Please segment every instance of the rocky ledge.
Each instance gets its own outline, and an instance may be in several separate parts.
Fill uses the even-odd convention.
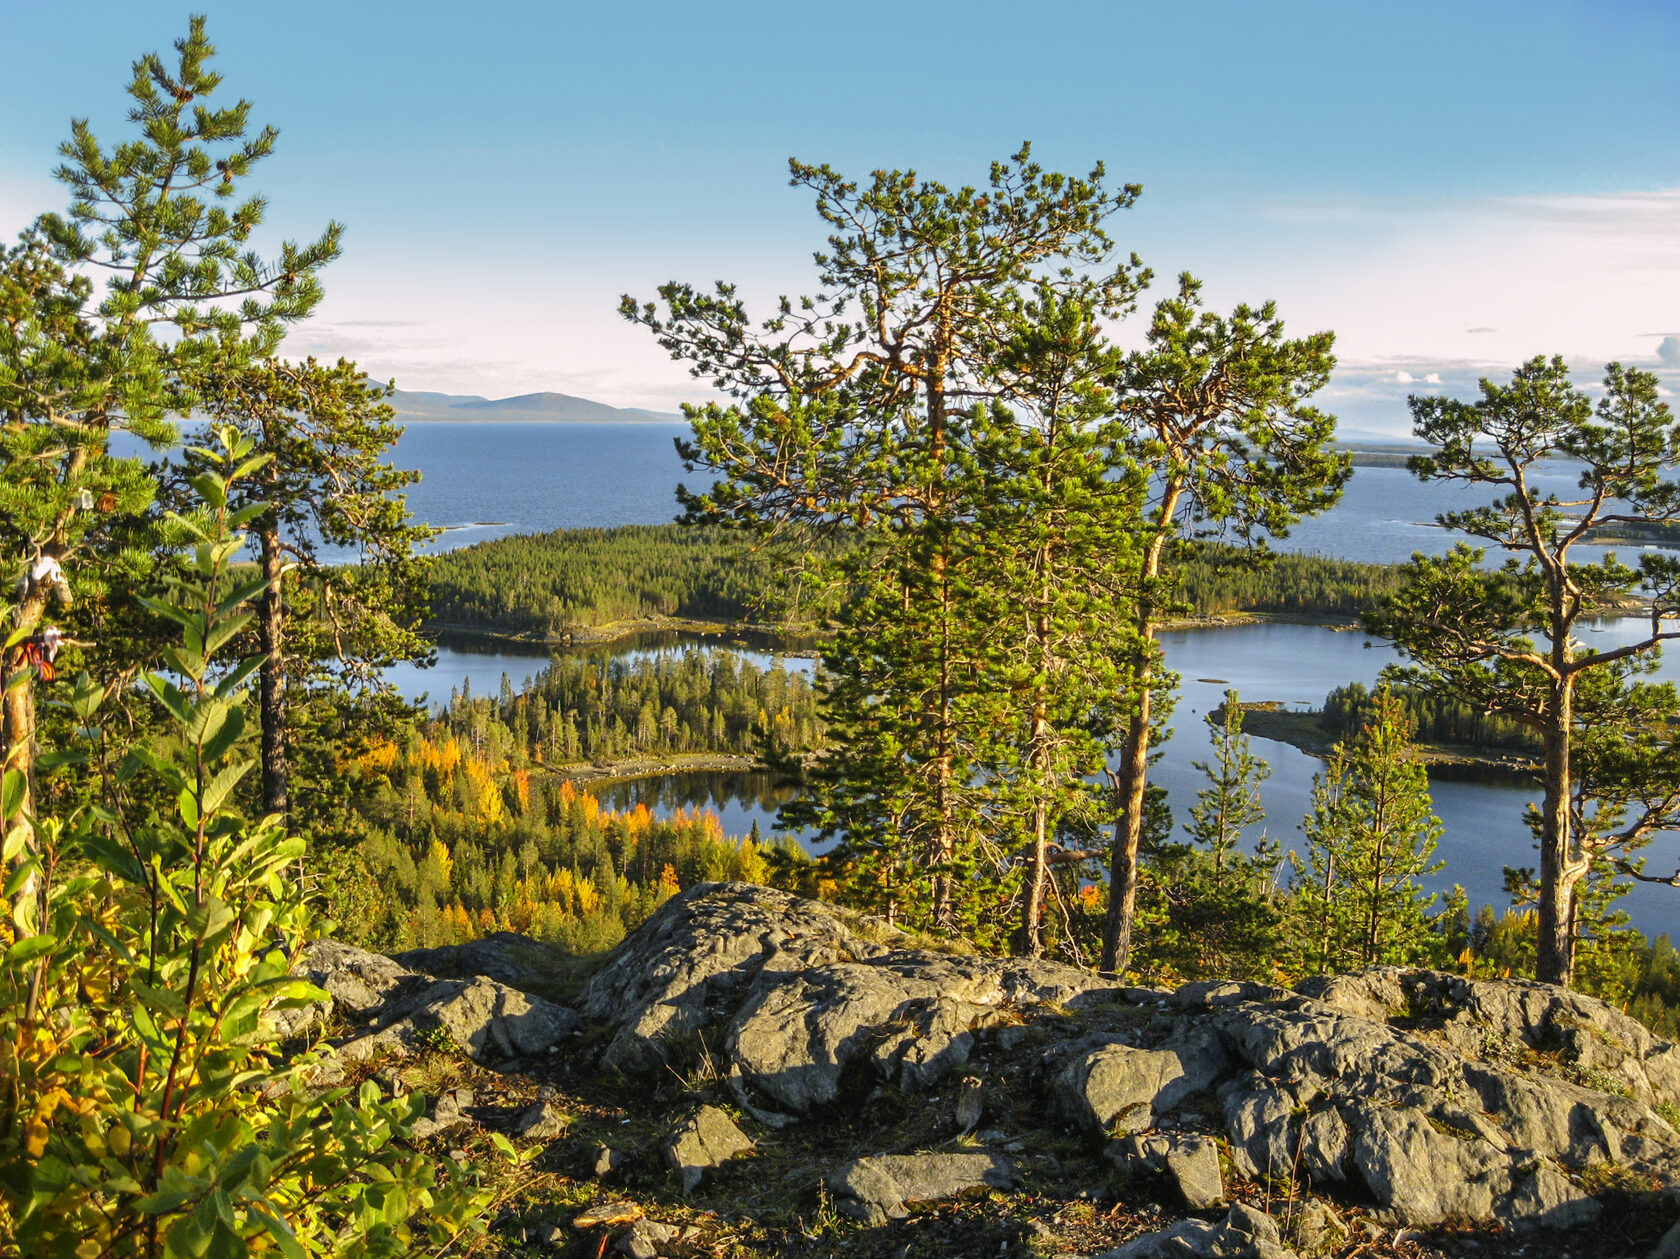
[[[610,955],[565,1006],[543,998],[564,987],[543,970],[541,948],[514,936],[389,959],[323,941],[299,965],[333,1002],[293,1018],[328,1019],[340,1034],[329,1077],[452,1042],[479,1064],[544,1085],[536,1106],[475,1115],[459,1090],[442,1094],[431,1121],[494,1126],[567,1146],[558,1095],[587,1112],[592,1089],[613,1094],[622,1125],[660,1133],[655,1140],[587,1141],[561,1159],[589,1186],[599,1178],[643,1190],[611,1224],[622,1251],[638,1255],[705,1253],[694,1230],[651,1221],[662,1200],[678,1216],[711,1191],[743,1210],[765,1199],[764,1168],[794,1186],[773,1208],[801,1221],[772,1249],[805,1254],[881,1254],[963,1253],[901,1238],[900,1231],[983,1198],[1014,1230],[984,1236],[987,1253],[1127,1257],[1490,1254],[1680,1257],[1680,1228],[1659,1240],[1680,1198],[1680,1050],[1604,1003],[1546,985],[1389,968],[1305,982],[1293,991],[1252,983],[1196,983],[1171,992],[1117,986],[1067,966],[919,949],[891,928],[759,886],[704,884],[676,897]],[[1113,1203],[1114,1230],[1089,1226],[1097,1209],[1059,1213],[1086,1223],[1061,1231],[1026,1208],[1060,1193],[1066,1203]],[[811,1231],[804,1221],[830,1210],[855,1221],[856,1236]]]

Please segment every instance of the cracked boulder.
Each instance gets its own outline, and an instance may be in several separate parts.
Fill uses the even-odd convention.
[[[1469,1057],[1500,1058],[1524,1049],[1555,1060],[1562,1073],[1605,1092],[1624,1094],[1650,1106],[1680,1097],[1680,1047],[1658,1037],[1632,1017],[1592,997],[1552,985],[1524,980],[1472,980],[1436,972],[1389,967],[1372,969],[1360,974],[1308,980],[1300,990],[1326,1005],[1378,1021],[1410,1015],[1422,1024],[1436,1026],[1447,1043]]]
[[[902,934],[876,924],[863,924],[887,943],[866,937],[828,906],[751,884],[703,884],[670,900],[617,949],[587,987],[578,1008],[614,1029],[601,1061],[627,1074],[655,1072],[695,1061],[703,1032],[724,1046],[731,1083],[743,1106],[771,1125],[837,1100],[846,1069],[855,1064],[906,1089],[925,1088],[966,1063],[975,1031],[1015,1007],[1073,1003],[1093,989],[1112,990],[1088,972],[1046,963],[947,954],[902,948]]]
[[[382,1053],[407,1054],[426,1047],[442,1036],[482,1064],[545,1054],[582,1028],[576,1012],[483,977],[468,980],[438,980],[411,998],[385,1009],[379,1029],[342,1044],[338,1054],[351,1062]]]
[[[904,1155],[881,1155],[854,1160],[833,1171],[827,1182],[839,1211],[873,1225],[909,1216],[911,1204],[952,1198],[971,1190],[985,1188],[1004,1190],[1014,1187],[1017,1175],[1011,1162],[1000,1155],[981,1153],[925,1153]]]
[[[1229,1063],[1222,1037],[1206,1028],[1190,1027],[1156,1050],[1119,1043],[1103,1044],[1074,1058],[1059,1074],[1052,1085],[1052,1101],[1057,1110],[1067,1118],[1097,1132],[1123,1133],[1153,1127],[1189,1096],[1204,1091],[1220,1078]]]
[[[1532,1077],[1505,1065],[1466,1056],[1445,1039],[1371,1020],[1369,1004],[1357,1016],[1300,996],[1281,1001],[1219,1006],[1204,1021],[1228,1047],[1232,1070],[1217,1090],[1236,1170],[1249,1177],[1304,1174],[1318,1190],[1351,1190],[1409,1225],[1428,1225],[1451,1219],[1569,1227],[1595,1217],[1600,1207],[1575,1181],[1593,1164],[1608,1160],[1671,1185],[1680,1180],[1680,1136],[1643,1103],[1551,1077]]]
[[[748,1092],[780,1111],[802,1113],[837,1100],[846,1070],[854,1064],[867,1068],[870,1076],[910,1091],[925,1089],[967,1064],[976,1030],[999,1020],[1009,1011],[1071,1002],[1100,984],[1087,973],[1050,964],[900,950],[860,962],[834,965],[794,975],[761,978],[733,1022],[726,1048],[735,1078]]]
[[[698,1055],[701,1032],[725,1026],[755,980],[884,953],[885,946],[861,939],[819,904],[771,889],[749,884],[700,884],[671,899],[612,953],[587,986],[577,1005],[583,1014],[614,1029],[602,1063],[630,1075],[689,1065]]]

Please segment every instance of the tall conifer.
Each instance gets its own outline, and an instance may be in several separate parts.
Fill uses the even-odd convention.
[[[1124,449],[1149,473],[1151,493],[1138,560],[1133,647],[1127,660],[1136,698],[1117,774],[1118,813],[1110,859],[1112,883],[1100,968],[1116,974],[1128,965],[1147,805],[1147,775],[1163,679],[1156,636],[1160,620],[1176,606],[1176,545],[1182,538],[1217,532],[1262,551],[1266,535],[1280,536],[1304,514],[1325,510],[1336,501],[1350,470],[1349,456],[1330,450],[1335,418],[1312,407],[1308,399],[1327,382],[1335,361],[1329,331],[1288,340],[1274,304],[1238,306],[1228,318],[1201,309],[1200,282],[1185,273],[1177,296],[1157,304],[1146,347],[1128,357],[1115,382],[1128,435]]]
[[[973,777],[984,755],[977,673],[984,671],[985,637],[970,610],[986,574],[976,561],[972,526],[984,477],[976,453],[991,425],[984,403],[1001,391],[992,377],[1003,330],[1034,293],[1079,293],[1097,314],[1114,318],[1129,309],[1144,275],[1136,258],[1116,264],[1103,221],[1139,195],[1136,186],[1108,192],[1100,166],[1084,179],[1043,171],[1024,149],[994,166],[985,187],[952,189],[908,171],[877,171],[862,185],[824,167],[791,162],[792,182],[815,193],[818,213],[833,231],[817,259],[821,293],[782,301],[775,315],[755,326],[729,284],[708,295],[678,283],[660,288],[663,307],[623,299],[622,313],[651,329],[667,351],[736,400],[731,404],[687,408],[695,438],[679,445],[688,465],[720,475],[713,490],[686,498],[691,520],[728,520],[773,531],[848,528],[862,539],[834,579],[846,584],[838,635],[827,659],[835,743],[816,820],[827,835],[845,835],[873,867],[888,905],[911,884],[928,890],[924,922],[948,931],[963,926],[962,890],[978,859],[997,863]]]
[[[331,223],[313,244],[282,243],[271,260],[250,247],[267,207],[261,196],[235,199],[242,182],[273,149],[277,134],[271,127],[252,133],[246,100],[217,108],[208,102],[221,85],[201,16],[194,18],[171,63],[152,53],[135,61],[128,90],[135,135],[107,151],[85,119],[74,119],[56,175],[74,197],[67,213],[43,215],[10,250],[0,251],[0,415],[0,541],[6,586],[18,582],[10,626],[13,647],[44,631],[50,609],[97,596],[105,585],[133,585],[146,551],[119,549],[115,541],[152,500],[153,488],[136,461],[113,459],[108,448],[110,433],[123,428],[155,443],[172,438],[167,416],[191,409],[189,370],[212,354],[266,355],[275,349],[287,325],[307,315],[322,296],[315,272],[337,255],[340,227]],[[22,774],[25,817],[32,811],[37,665],[8,651],[4,708],[5,763]],[[106,274],[103,294],[96,294],[93,275]]]

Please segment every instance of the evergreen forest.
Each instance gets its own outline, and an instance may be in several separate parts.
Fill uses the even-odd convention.
[[[738,533],[705,526],[668,525],[566,530],[492,540],[437,555],[431,566],[431,617],[438,629],[550,641],[576,636],[586,641],[605,625],[629,629],[637,622],[671,619],[716,624],[759,625],[794,634],[820,632],[834,603],[802,588],[785,545],[757,549]],[[1174,609],[1183,617],[1208,618],[1248,612],[1350,622],[1400,586],[1399,567],[1293,553],[1272,554],[1262,564],[1230,544],[1185,543]],[[836,556],[846,550],[846,534],[826,537],[819,550]]]

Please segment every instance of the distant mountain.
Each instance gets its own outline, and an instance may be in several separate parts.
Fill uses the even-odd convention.
[[[415,422],[442,421],[649,422],[668,422],[682,419],[678,413],[661,413],[635,408],[619,408],[582,398],[550,391],[492,400],[477,396],[452,395],[434,392],[396,390],[390,401],[400,419]]]

